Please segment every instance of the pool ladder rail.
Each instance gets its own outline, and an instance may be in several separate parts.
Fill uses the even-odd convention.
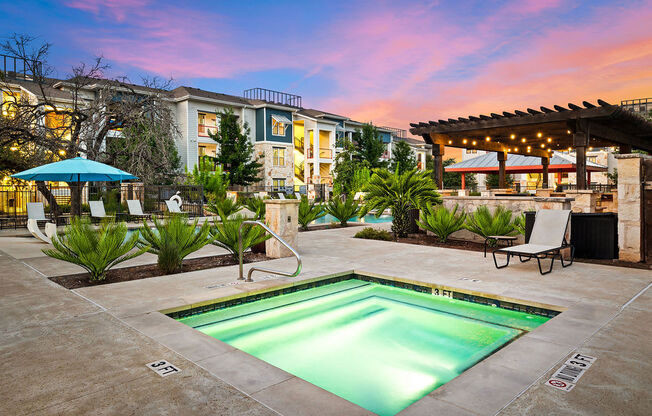
[[[253,282],[251,276],[254,271],[258,271],[265,272],[288,277],[295,277],[300,274],[302,267],[302,261],[300,255],[284,240],[280,236],[270,229],[267,225],[260,221],[246,220],[241,223],[238,230],[239,244],[239,275],[238,280],[245,280],[245,282]],[[268,232],[277,240],[287,248],[289,249],[297,261],[297,269],[292,273],[260,267],[253,267],[249,269],[246,280],[244,279],[243,268],[243,259],[242,236],[242,229],[245,224],[256,226],[257,225],[262,227]]]

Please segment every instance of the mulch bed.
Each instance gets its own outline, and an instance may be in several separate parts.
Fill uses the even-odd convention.
[[[304,230],[300,228],[299,227],[299,232],[305,232],[332,229],[344,228],[345,227],[341,227],[339,223],[331,223],[333,224],[328,224],[309,226],[308,230]],[[357,223],[348,223],[348,227],[357,227],[364,226],[367,224]]]
[[[163,275],[155,264],[112,269],[108,271],[106,279],[98,282],[90,282],[88,273],[51,277],[48,279],[68,289],[73,289],[91,286],[95,286],[120,282],[144,279]],[[184,260],[181,272],[187,272],[239,264],[230,254],[225,254]],[[263,254],[247,252],[244,255],[244,263],[249,263],[270,260]]]
[[[399,238],[397,242],[401,243],[430,246],[465,250],[482,252],[484,249],[484,244],[480,242],[475,242],[460,240],[450,239],[445,243],[441,243],[437,237],[431,236],[421,233],[417,234],[411,234],[406,238]],[[652,264],[640,263],[634,263],[617,260],[590,259],[576,258],[575,261],[577,262],[630,268],[652,270]],[[487,247],[488,257],[495,247]]]

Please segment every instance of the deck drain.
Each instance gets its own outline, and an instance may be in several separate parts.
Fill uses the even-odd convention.
[[[232,281],[227,283],[223,283],[214,285],[207,286],[204,288],[208,289],[211,289],[224,287],[237,285],[247,283],[254,283],[257,281],[266,280],[270,280],[275,278],[278,276],[272,275],[266,275],[258,277],[257,277],[255,281],[253,282],[246,282],[243,280]]]

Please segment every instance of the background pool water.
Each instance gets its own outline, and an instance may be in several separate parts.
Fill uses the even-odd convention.
[[[390,215],[382,215],[376,219],[376,216],[372,214],[368,214],[362,217],[353,217],[348,220],[349,222],[374,223],[378,223],[391,222],[394,218]],[[311,224],[329,224],[333,222],[339,223],[338,219],[329,214],[312,222]]]
[[[180,319],[184,323],[380,415],[393,415],[455,377],[511,340],[545,322],[548,318],[352,279],[341,282]]]

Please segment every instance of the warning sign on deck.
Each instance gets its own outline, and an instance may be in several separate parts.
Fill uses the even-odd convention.
[[[573,389],[578,381],[597,359],[596,357],[575,353],[568,359],[564,363],[552,376],[546,383],[548,386],[565,391],[569,391]]]

